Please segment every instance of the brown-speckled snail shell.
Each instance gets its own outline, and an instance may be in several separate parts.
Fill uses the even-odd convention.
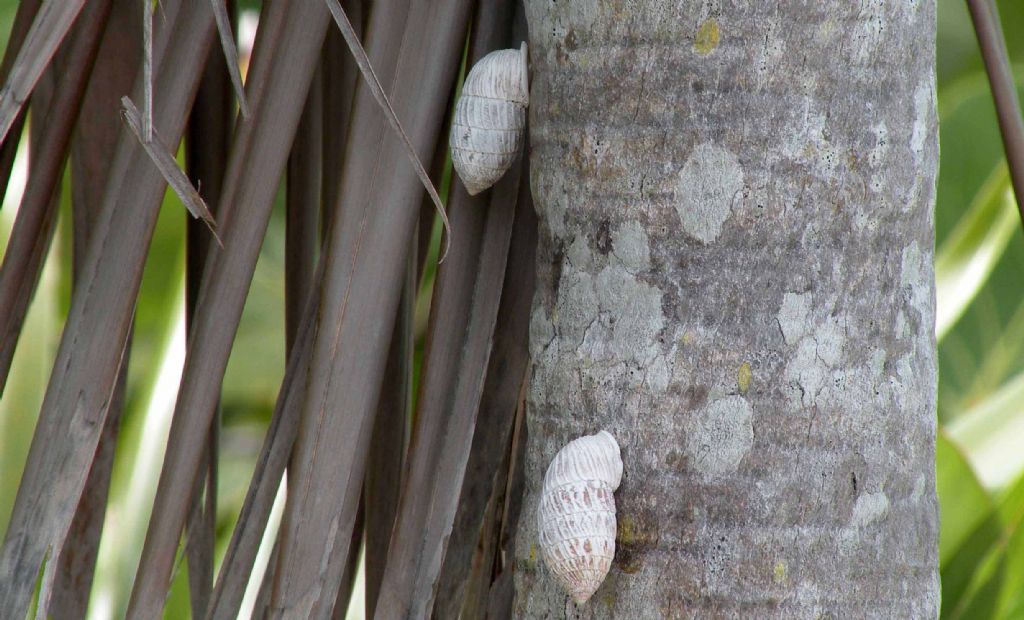
[[[596,434],[579,438],[570,442],[556,454],[546,472],[538,512],[539,545],[545,562],[560,583],[579,605],[586,602],[598,588],[609,571],[615,553],[616,519],[614,492],[620,484],[623,468],[618,444],[612,435],[605,430]]]

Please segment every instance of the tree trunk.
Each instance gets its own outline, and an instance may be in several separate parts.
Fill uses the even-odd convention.
[[[865,2],[622,2],[526,0],[530,28],[532,189],[541,221],[536,295],[532,315],[526,499],[517,537],[517,618],[842,617],[936,618],[939,600],[937,560],[938,516],[934,475],[936,361],[932,259],[934,186],[937,163],[934,61],[935,1]],[[543,564],[537,541],[536,510],[545,468],[566,441],[607,428],[621,444],[625,476],[616,494],[618,531],[613,569],[590,602],[577,609]]]

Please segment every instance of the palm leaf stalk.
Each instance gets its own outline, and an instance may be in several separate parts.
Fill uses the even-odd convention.
[[[72,520],[104,425],[110,397],[118,378],[145,257],[166,181],[141,152],[141,147],[128,131],[123,129],[107,184],[102,214],[94,232],[70,310],[6,536],[0,554],[0,572],[11,577],[0,582],[0,605],[13,615],[21,616],[27,610],[38,571],[50,550],[60,549]],[[155,105],[154,120],[165,139],[180,139],[213,34],[213,19],[208,7],[186,2],[178,12],[175,3],[167,2],[172,19],[157,34],[157,84],[165,95]],[[138,81],[135,90],[137,97],[143,87]]]

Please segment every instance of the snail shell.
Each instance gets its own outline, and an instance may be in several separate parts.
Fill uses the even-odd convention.
[[[610,569],[615,549],[616,524],[614,491],[620,484],[623,467],[617,442],[606,430],[596,434],[579,438],[569,443],[558,452],[547,469],[538,511],[539,544],[545,563],[578,604],[586,602],[598,588]]]
[[[489,53],[474,65],[465,79],[455,110],[449,141],[453,166],[471,196],[492,186],[512,167],[522,145],[528,100],[527,47],[525,41],[519,49],[500,50]]]

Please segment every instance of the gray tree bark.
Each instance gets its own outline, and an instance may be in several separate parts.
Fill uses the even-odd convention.
[[[688,618],[693,617],[936,618],[939,599],[937,560],[938,516],[934,477],[936,360],[932,258],[934,185],[937,167],[934,61],[935,1],[767,2],[636,0],[631,2],[526,0],[530,28],[532,188],[540,219],[537,292],[532,313],[526,502],[517,535],[515,616],[534,618]],[[625,474],[617,493],[618,537],[613,569],[591,601],[577,609],[541,561],[535,516],[544,471],[557,450],[571,439],[607,428],[621,444]]]

